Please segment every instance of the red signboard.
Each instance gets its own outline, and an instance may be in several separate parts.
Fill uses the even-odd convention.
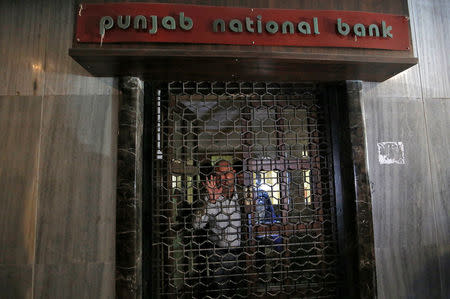
[[[408,50],[410,46],[409,21],[407,17],[395,15],[363,12],[345,11],[243,8],[171,4],[134,3],[110,3],[106,4],[80,4],[77,20],[76,40],[81,43],[151,43],[158,42],[181,43],[249,45],[254,46],[266,45],[289,46],[332,47],[366,48],[396,50]]]

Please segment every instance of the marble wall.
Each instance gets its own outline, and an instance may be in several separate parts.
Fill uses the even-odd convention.
[[[365,118],[368,164],[372,197],[378,293],[379,298],[450,298],[450,234],[449,225],[450,205],[450,106],[450,70],[448,50],[450,43],[446,33],[450,25],[450,2],[446,0],[409,0],[414,47],[420,64],[382,83],[363,82],[363,111]],[[379,157],[378,142],[402,142],[404,150],[404,164],[381,164]]]
[[[115,234],[117,131],[118,100],[116,79],[110,78],[94,78],[68,56],[68,50],[72,43],[75,9],[74,1],[23,0],[19,1],[0,1],[0,67],[0,207],[0,298],[113,298],[115,282]]]

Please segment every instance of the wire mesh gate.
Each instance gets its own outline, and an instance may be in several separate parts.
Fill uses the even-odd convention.
[[[257,297],[302,298],[308,297],[321,298],[335,297],[340,283],[337,274],[337,247],[330,146],[326,113],[317,96],[317,87],[313,84],[211,82],[170,82],[157,90],[153,121],[156,134],[152,175],[154,190],[152,197],[152,285],[158,297],[181,298],[238,298]]]

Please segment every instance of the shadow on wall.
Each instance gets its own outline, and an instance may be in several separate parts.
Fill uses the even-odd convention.
[[[412,282],[412,287],[410,290],[406,290],[406,298],[450,298],[450,287],[448,279],[450,278],[450,245],[443,249],[439,253],[439,248],[437,256],[431,253],[421,267],[417,267],[417,271],[413,277]],[[438,266],[442,264],[442,267]]]
[[[117,112],[111,107],[116,102],[109,96],[55,96],[45,98],[42,122],[38,194],[33,194],[38,203],[35,232],[36,242],[31,249],[34,258],[28,260],[20,259],[0,266],[0,298],[29,298],[33,292],[36,298],[114,298],[115,280],[114,275],[115,245],[115,162],[116,156],[113,123]],[[22,217],[28,211],[23,211],[23,198],[11,187],[7,192],[13,194],[8,200],[7,205],[14,210],[12,214]],[[1,230],[10,239],[15,240],[21,228],[14,225],[15,221],[10,220]],[[15,246],[19,252],[29,250],[24,242],[19,242]],[[34,265],[34,284],[32,279]]]

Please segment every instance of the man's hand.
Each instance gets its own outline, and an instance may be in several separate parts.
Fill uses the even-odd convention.
[[[216,201],[222,194],[223,189],[222,186],[218,187],[214,176],[212,175],[208,178],[207,179],[205,184],[204,182],[204,185],[206,188],[208,192],[209,201],[212,203],[215,203]]]

